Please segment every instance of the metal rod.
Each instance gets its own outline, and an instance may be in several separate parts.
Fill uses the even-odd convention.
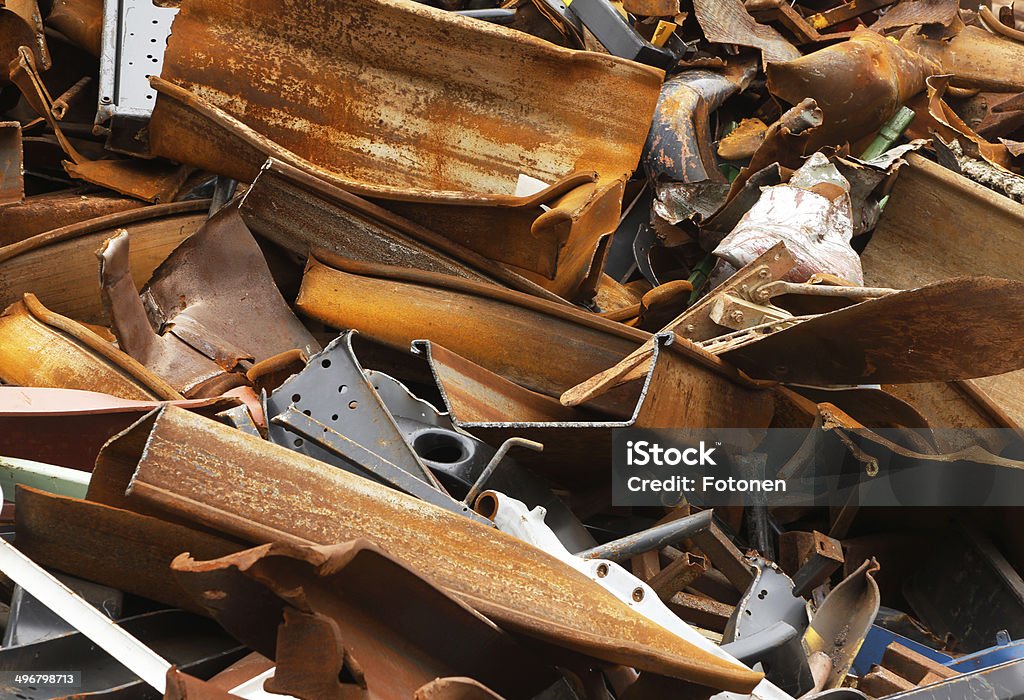
[[[709,529],[713,520],[713,510],[706,510],[699,513],[683,517],[578,553],[577,556],[586,559],[602,558],[621,563],[644,552],[655,550],[691,537]]]
[[[490,460],[469,490],[463,502],[471,506],[479,494],[483,491],[484,487],[502,460],[511,448],[515,446],[524,447],[538,452],[543,451],[544,447],[541,443],[518,437],[513,437],[504,441]]]

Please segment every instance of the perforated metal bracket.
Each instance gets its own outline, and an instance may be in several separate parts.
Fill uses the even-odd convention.
[[[150,86],[148,77],[161,74],[165,49],[173,20],[178,11],[178,7],[158,7],[150,0],[105,0],[104,7],[100,64],[99,99],[94,131],[99,134],[110,132],[110,140],[119,146],[117,150],[137,150],[141,152],[146,148],[144,143],[135,144],[134,134],[150,120],[157,93]]]

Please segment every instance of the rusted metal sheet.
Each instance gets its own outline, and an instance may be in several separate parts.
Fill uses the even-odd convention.
[[[502,27],[477,22],[425,6],[392,0],[366,0],[340,8],[331,0],[295,7],[280,0],[255,0],[234,6],[208,0],[186,4],[176,19],[160,79],[152,79],[159,95],[149,133],[155,153],[249,182],[270,155],[421,222],[496,261],[512,264],[571,288],[591,265],[562,259],[562,246],[582,247],[592,261],[598,237],[614,230],[597,213],[620,206],[622,179],[635,168],[660,86],[661,71],[611,56],[564,50]],[[207,57],[231,54],[242,64],[261,65],[259,81],[250,72],[218,70]],[[521,174],[550,185],[535,195],[516,197],[516,185]],[[298,46],[311,47],[309,62],[277,60]],[[413,40],[396,45],[388,38],[394,25],[405,26]],[[307,26],[318,26],[319,39],[310,46]],[[622,99],[634,106],[626,114],[615,108]],[[274,94],[275,107],[265,107],[267,94]],[[422,55],[435,57],[426,66]]]
[[[762,56],[762,63],[790,61],[800,57],[800,52],[772,27],[756,22],[744,6],[742,0],[695,0],[694,5],[695,14],[708,41],[724,44],[736,44],[760,49]]]
[[[0,209],[0,246],[7,246],[38,234],[79,223],[92,219],[145,206],[142,201],[109,193],[91,193],[84,189],[71,189],[50,193],[30,196],[16,204],[11,204]]]
[[[89,496],[94,499],[97,483],[106,483],[104,498],[125,498],[191,519],[251,542],[341,542],[359,538],[370,539],[505,628],[605,660],[738,692],[747,692],[760,681],[761,675],[703,652],[637,614],[591,580],[538,549],[505,534],[290,451],[170,406],[143,420],[111,442],[99,457]],[[272,501],[265,498],[269,488],[275,495]]]
[[[292,166],[270,158],[240,201],[238,210],[247,226],[255,233],[304,258],[313,250],[323,250],[355,260],[414,268],[484,282],[493,282],[555,301],[561,299],[536,284],[467,248],[416,223]]]
[[[0,83],[7,82],[6,66],[17,58],[21,46],[28,47],[43,70],[50,69],[52,62],[46,39],[41,13],[36,0],[6,0],[0,7]]]
[[[99,59],[101,51],[101,39],[103,16],[103,0],[54,0],[49,14],[46,19],[46,24],[59,32],[73,44],[87,51],[91,55]]]
[[[720,356],[754,377],[812,384],[904,383],[966,379],[1012,371],[1024,368],[1024,349],[1017,353],[1024,330],[1024,313],[1014,301],[1024,292],[1024,283],[987,277],[954,279],[874,299],[818,316],[765,336],[749,344],[723,351]],[[968,363],[958,347],[949,345],[949,328],[956,328],[958,342],[973,348]]]
[[[32,294],[25,294],[23,300],[8,307],[0,318],[0,379],[3,383],[27,386],[49,387],[53,386],[101,392],[132,400],[179,399],[184,398],[169,385],[133,359],[80,324],[49,311]]]
[[[646,372],[635,381],[603,388],[600,396],[587,403],[613,405],[626,410],[617,421],[581,407],[567,408],[552,398],[531,392],[438,345],[424,342],[415,346],[428,362],[446,407],[455,424],[495,446],[511,436],[523,436],[546,445],[543,453],[521,453],[516,460],[541,472],[559,483],[585,484],[599,466],[608,464],[613,429],[632,427],[660,428],[739,427],[755,429],[768,427],[775,409],[772,394],[735,372],[730,378],[725,372],[694,363],[680,341],[666,334],[657,336]]]
[[[69,389],[0,386],[0,454],[8,456],[88,471],[93,469],[99,450],[108,439],[125,429],[159,404],[155,401],[132,401],[94,392]],[[236,398],[215,398],[175,402],[186,408],[211,416],[238,403]]]
[[[837,688],[843,682],[878,612],[880,601],[879,589],[873,575],[880,569],[876,561],[868,560],[834,589],[826,598],[812,618],[803,638],[803,643],[807,653],[824,652],[832,661],[832,667],[825,688]]]
[[[190,552],[194,557],[217,558],[238,551],[245,546],[221,537],[160,519],[88,501],[55,495],[27,487],[19,487],[15,514],[18,548],[41,565],[170,605],[207,615],[205,607],[180,588],[170,569],[170,563],[182,552]]]
[[[247,383],[244,373],[252,364],[295,349],[309,357],[321,347],[292,313],[275,285],[261,251],[232,205],[223,209],[186,240],[155,270],[140,299],[130,272],[128,234],[123,231],[105,242],[100,254],[100,278],[103,296],[121,349],[185,394],[194,397],[214,395]]]
[[[207,199],[148,207],[104,216],[48,231],[0,248],[0,305],[12,304],[25,293],[32,293],[55,311],[87,323],[104,324],[110,322],[101,299],[96,252],[106,240],[121,228],[129,232],[133,242],[130,258],[133,279],[137,287],[144,285],[158,265],[187,237],[196,231],[206,220]],[[60,260],[60,265],[55,268],[54,260]]]
[[[650,339],[651,335],[589,314],[513,292],[428,273],[333,259],[333,269],[311,258],[296,305],[304,313],[337,328],[354,328],[376,340],[403,351],[416,339],[426,339],[439,344],[470,361],[529,390],[554,397],[579,380],[608,367]],[[728,384],[744,382],[732,368],[680,339],[671,353],[681,366],[677,372],[685,378],[672,380]],[[626,417],[636,412],[637,396],[612,393],[593,400],[590,406]],[[731,408],[697,409],[695,403],[693,417],[708,409],[708,416]],[[671,405],[672,395],[665,393],[650,400]],[[679,406],[666,414],[678,419]],[[574,357],[572,364],[564,361],[565,357]],[[735,414],[729,424],[740,420]],[[719,403],[708,400],[703,406]]]
[[[0,121],[0,208],[20,202],[24,199],[23,165],[22,144],[22,130],[19,122],[12,122]]]
[[[967,26],[951,39],[931,40],[921,33],[909,34],[902,42],[906,47],[935,62],[941,67],[941,73],[954,75],[952,83],[956,87],[973,88],[1002,92],[1018,92],[1024,89],[1024,76],[1019,69],[1024,61],[1024,43],[1011,40],[989,32],[979,27]]]
[[[553,672],[543,667],[532,653],[465,604],[431,584],[416,571],[365,540],[322,547],[269,544],[208,562],[188,553],[174,560],[174,574],[185,589],[237,638],[276,661],[277,668],[265,688],[271,692],[305,698],[339,698],[342,691],[338,678],[343,666],[358,668],[357,683],[370,697],[399,700],[410,699],[420,687],[442,676],[465,675],[512,697],[531,697],[554,681]]]
[[[997,277],[1024,281],[1024,275],[1018,262],[1024,257],[1018,234],[1024,223],[1024,206],[998,194],[920,156],[911,154],[901,169],[891,192],[889,202],[862,256],[866,284],[903,288],[911,288],[956,276],[980,272]],[[1024,423],[1024,372],[1016,371],[1000,375],[969,380],[995,401],[1016,424]],[[961,427],[960,421],[971,415],[978,415],[979,408],[968,408],[974,401],[966,400],[961,390],[936,388],[931,391],[950,396],[956,407],[926,412],[935,427]],[[970,427],[992,426],[990,417]],[[958,202],[956,207],[946,206],[951,201]],[[944,405],[947,400],[935,399]]]
[[[98,256],[101,290],[119,348],[155,374],[163,378],[178,391],[190,397],[210,396],[246,384],[246,378],[239,370],[243,361],[252,361],[252,356],[219,338],[212,338],[198,349],[175,333],[173,327],[162,334],[153,330],[131,276],[127,233],[121,232],[105,242]],[[194,330],[195,324],[185,322],[185,331]],[[192,337],[203,339],[197,334],[186,337],[198,344]]]
[[[865,28],[859,27],[849,41],[825,48],[792,61],[770,64],[767,68],[769,90],[777,97],[793,104],[805,98],[813,98],[824,113],[824,124],[810,136],[808,150],[816,150],[822,146],[855,142],[874,133],[911,97],[923,90],[925,78],[940,71],[937,64]]]
[[[871,25],[871,30],[883,33],[887,30],[903,27],[909,27],[914,25],[937,24],[948,26],[958,19],[959,3],[955,0],[905,0],[891,7],[882,17]]]
[[[616,361],[650,336],[586,312],[500,288],[438,274],[351,261],[335,257],[322,256],[331,266],[310,257],[296,306],[303,313],[338,329],[353,328],[377,341],[404,352],[417,339],[430,339],[529,389],[556,396],[565,388]],[[573,363],[565,363],[565,357],[574,357]]]

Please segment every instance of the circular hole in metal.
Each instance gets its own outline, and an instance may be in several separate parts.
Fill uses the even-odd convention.
[[[347,392],[348,388],[347,385],[340,385],[338,388],[338,392],[343,394]]]
[[[334,414],[331,416],[331,420],[333,421],[337,421],[339,417],[338,414]]]
[[[358,402],[354,400],[349,402],[348,407],[353,410],[357,408],[358,406]]]
[[[307,416],[311,416],[311,412],[308,408],[307,410],[304,410],[303,413],[304,414]]]
[[[323,359],[321,362],[321,366],[325,369],[330,367],[331,365],[331,360],[329,359]]]
[[[413,441],[413,450],[424,460],[440,464],[454,464],[465,460],[469,455],[463,443],[457,438],[448,433],[441,431],[424,431],[416,436]]]
[[[298,403],[301,399],[301,395],[299,394],[293,394],[291,398],[292,402],[294,403]]]
[[[605,563],[600,563],[597,568],[596,573],[599,578],[603,578],[607,576],[609,572],[609,566]]]
[[[635,602],[641,602],[644,598],[644,589],[640,587],[636,587],[632,593],[632,597]]]
[[[296,447],[300,447],[304,444],[304,440],[301,438],[296,438],[293,442],[294,446]]]

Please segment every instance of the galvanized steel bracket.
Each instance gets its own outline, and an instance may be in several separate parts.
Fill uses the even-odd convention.
[[[156,99],[156,91],[149,85],[149,76],[160,76],[167,41],[173,20],[178,11],[178,7],[158,7],[150,0],[105,0],[104,5],[99,81],[99,102],[95,122],[99,132],[105,127],[113,131],[121,128],[132,129],[131,122],[140,126],[149,121]]]

